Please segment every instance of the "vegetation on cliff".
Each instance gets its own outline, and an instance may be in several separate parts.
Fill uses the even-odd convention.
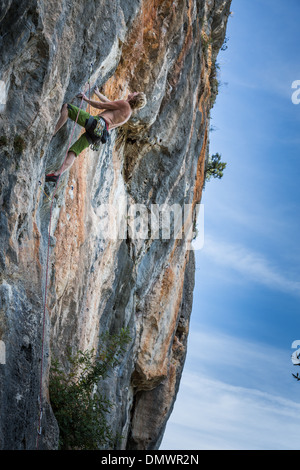
[[[68,367],[67,371],[57,359],[53,360],[50,372],[50,382],[49,389],[52,408],[58,423],[60,431],[59,446],[61,450],[97,450],[101,446],[107,445],[111,447],[120,437],[115,435],[108,423],[106,417],[113,405],[99,389],[99,382],[107,377],[110,371],[120,364],[123,355],[130,340],[128,329],[121,329],[120,333],[113,335],[103,335],[100,342],[102,346],[96,355],[94,351],[78,351],[74,355],[70,350],[67,357]]]
[[[205,181],[209,181],[212,177],[214,178],[221,179],[223,176],[227,163],[221,161],[221,154],[217,153],[216,153],[209,158],[205,168]]]

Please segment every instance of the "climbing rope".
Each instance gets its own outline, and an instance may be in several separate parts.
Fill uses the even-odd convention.
[[[43,314],[42,335],[41,358],[40,379],[39,402],[39,416],[37,432],[36,446],[37,450],[39,446],[39,438],[42,432],[42,417],[43,415],[42,398],[43,368],[44,364],[44,348],[45,328],[45,324],[47,304],[48,278],[49,265],[50,247],[51,231],[52,215],[52,211],[54,199],[58,186],[61,176],[62,172],[60,172],[58,179],[56,183],[53,195],[51,199],[50,212],[48,234],[47,259],[46,257],[46,273],[45,284],[44,305]],[[79,115],[83,102],[83,96],[82,96],[76,119],[75,121],[69,141],[62,168],[67,158],[69,150]],[[91,64],[88,83],[90,89],[90,79],[92,71],[92,64]],[[86,90],[86,86],[84,92],[84,94]]]
[[[93,67],[93,63],[91,63],[90,66],[89,77],[88,81],[89,89],[89,101],[91,98],[91,92],[90,81],[92,73]],[[89,102],[89,106],[88,111],[90,115],[90,104]]]

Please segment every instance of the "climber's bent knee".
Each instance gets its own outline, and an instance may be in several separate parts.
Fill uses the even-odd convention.
[[[74,153],[76,157],[85,149],[89,147],[90,144],[86,136],[86,133],[84,133],[84,134],[80,136],[78,140],[70,147],[69,152],[73,152]]]
[[[71,120],[76,121],[77,118],[77,122],[80,126],[85,127],[86,120],[89,119],[90,115],[89,113],[81,109],[79,111],[79,108],[71,104],[67,104],[68,112],[68,116]]]

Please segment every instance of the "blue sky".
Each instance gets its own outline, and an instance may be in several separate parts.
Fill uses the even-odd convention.
[[[291,363],[292,341],[300,339],[300,249],[299,245],[300,227],[299,209],[300,197],[300,106],[292,103],[292,83],[300,78],[300,2],[296,0],[232,0],[233,15],[229,20],[227,34],[229,38],[228,49],[219,54],[221,88],[212,115],[210,141],[210,154],[220,152],[227,166],[222,180],[213,180],[207,183],[202,199],[205,214],[204,229],[204,249],[195,251],[197,265],[193,307],[188,345],[188,353],[179,393],[160,449],[225,449],[300,450],[300,386],[290,374],[299,370]]]

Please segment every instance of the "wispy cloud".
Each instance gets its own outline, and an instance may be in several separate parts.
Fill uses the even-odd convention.
[[[174,449],[225,450],[229,449],[236,450],[283,450],[287,449],[300,450],[299,438],[300,424],[299,419],[300,405],[291,400],[287,400],[277,396],[257,390],[229,385],[221,381],[187,372],[183,377],[181,388],[181,393],[184,397],[179,406],[176,406],[168,424],[168,431],[160,449]]]
[[[203,253],[216,263],[225,267],[229,268],[242,275],[249,280],[262,284],[272,289],[296,295],[300,295],[300,281],[290,278],[287,274],[280,272],[279,267],[274,265],[263,255],[253,251],[242,245],[224,242],[210,238],[205,238]]]
[[[298,437],[300,430],[300,422],[298,418],[300,411],[300,404],[289,398],[280,383],[286,381],[291,389],[298,387],[298,383],[292,381],[288,364],[292,367],[289,352],[274,348],[265,345],[242,340],[216,331],[193,331],[190,338],[187,364],[183,374],[179,394],[165,434],[161,449],[186,449],[213,450],[231,449],[236,450],[259,449],[265,450],[272,449],[300,449]]]

